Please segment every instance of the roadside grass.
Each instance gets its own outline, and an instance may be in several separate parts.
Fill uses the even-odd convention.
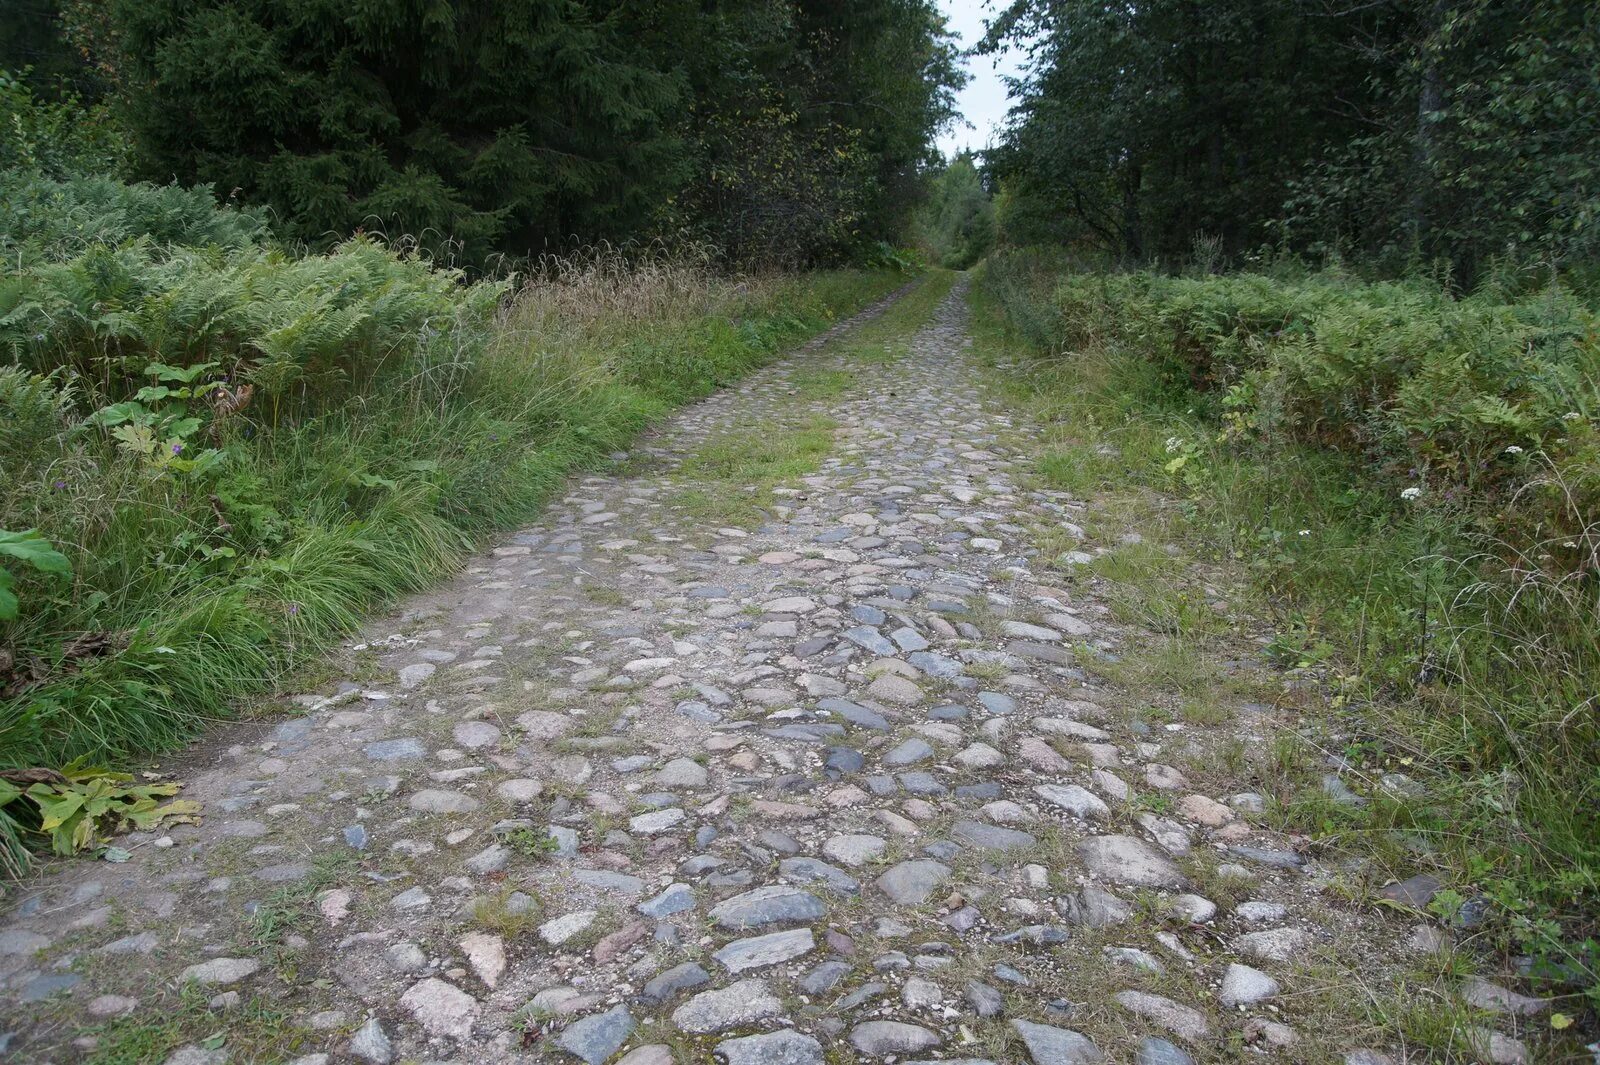
[[[1266,823],[1283,831],[1309,834],[1329,860],[1340,864],[1349,902],[1368,907],[1384,882],[1430,871],[1444,882],[1431,914],[1449,926],[1466,902],[1487,903],[1487,920],[1460,935],[1462,960],[1490,954],[1504,967],[1524,955],[1535,993],[1562,995],[1550,1017],[1524,1026],[1560,1054],[1577,1049],[1574,1034],[1599,1028],[1600,839],[1596,833],[1597,751],[1574,748],[1591,727],[1573,718],[1565,731],[1551,722],[1593,698],[1593,636],[1577,637],[1584,605],[1525,571],[1518,601],[1495,557],[1473,553],[1468,506],[1391,516],[1354,458],[1279,439],[1261,447],[1239,446],[1166,378],[1145,352],[1159,332],[1125,336],[1110,326],[1067,342],[1052,315],[1050,280],[988,275],[970,293],[978,352],[1013,371],[995,376],[993,388],[1034,423],[1035,483],[1142,516],[1143,545],[1116,546],[1068,576],[1103,582],[1117,616],[1162,635],[1094,668],[1122,684],[1163,688],[1177,713],[1211,721],[1244,698],[1267,695],[1250,679],[1207,680],[1203,660],[1244,642],[1192,574],[1199,564],[1242,575],[1246,587],[1223,589],[1228,615],[1267,617],[1277,633],[1254,653],[1278,672],[1280,713],[1265,745],[1230,753],[1269,798]],[[1471,1019],[1443,1006],[1454,985],[1439,981],[1409,989],[1363,988],[1371,1029],[1443,1053],[1465,1054]],[[1336,767],[1368,802],[1349,806],[1323,793],[1323,777]],[[1181,549],[1169,558],[1153,547],[1159,540]]]
[[[854,376],[859,369],[870,370],[904,357],[909,353],[912,340],[923,325],[927,323],[948,294],[955,281],[955,272],[936,269],[928,272],[915,287],[880,314],[846,336],[839,338],[830,348],[838,354],[841,368],[837,372]]]
[[[0,529],[38,528],[69,557],[75,570],[69,587],[27,578],[22,585],[23,617],[0,628],[28,682],[0,701],[0,766],[60,765],[82,754],[113,765],[183,744],[210,721],[235,714],[242,698],[272,689],[386,603],[446,576],[493,534],[530,519],[572,471],[597,466],[670,408],[719,387],[905,282],[901,275],[845,270],[769,278],[722,278],[693,263],[593,256],[534,277],[503,301],[491,321],[463,323],[457,350],[396,356],[374,372],[371,388],[319,402],[314,392],[270,425],[253,407],[216,430],[221,462],[203,485],[130,456],[101,430],[61,425],[38,456],[0,487]],[[85,633],[98,638],[86,653],[63,651]],[[811,446],[820,428],[798,438]]]
[[[668,503],[702,528],[742,528],[758,525],[772,502],[772,489],[816,471],[832,447],[835,422],[821,415],[812,415],[798,424],[732,430],[710,439],[684,461],[674,479],[684,486],[667,495]]]
[[[685,458],[671,479],[680,486],[667,497],[667,502],[699,526],[743,528],[759,524],[771,506],[773,490],[815,472],[831,449],[837,422],[827,415],[827,406],[849,394],[859,377],[858,364],[874,365],[903,356],[915,334],[948,293],[955,276],[947,271],[934,271],[879,314],[847,334],[832,340],[816,365],[803,366],[790,374],[798,400],[807,405],[758,425],[741,425],[715,434]]]
[[[208,1007],[209,993],[191,983],[176,991],[158,991],[158,1001],[131,1015],[94,1026],[86,1033],[95,1043],[82,1058],[86,1065],[159,1065],[185,1044],[198,1044],[202,1049],[225,1051],[227,1061],[245,1065],[265,1065],[292,1059],[312,1047],[316,1034],[292,1022],[280,1006],[255,996],[220,1014]]]

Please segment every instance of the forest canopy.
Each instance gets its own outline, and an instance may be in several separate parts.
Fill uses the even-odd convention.
[[[1020,197],[1041,200],[1046,210],[1019,210],[1035,238],[1083,241],[1127,260],[1183,258],[1199,237],[1213,240],[1230,256],[1271,243],[1299,252],[1348,254],[1395,265],[1443,260],[1469,278],[1497,255],[1567,264],[1592,258],[1600,239],[1600,154],[1594,151],[1593,115],[1600,112],[1600,7],[1582,0],[1541,0],[1512,4],[1465,0],[1150,0],[1136,4],[1095,0],[1016,0],[993,22],[986,47],[1019,47],[1029,56],[1010,124],[989,161],[994,175]]]
[[[361,229],[414,236],[467,262],[583,241],[686,236],[714,243],[739,260],[805,263],[838,258],[898,231],[934,133],[953,117],[954,91],[963,81],[955,49],[932,0],[762,0],[756,3],[567,0],[385,1],[333,6],[312,0],[113,0],[106,6],[66,3],[61,13],[67,36],[114,88],[115,110],[131,132],[130,177],[212,185],[226,198],[271,208],[281,235],[321,245]]]

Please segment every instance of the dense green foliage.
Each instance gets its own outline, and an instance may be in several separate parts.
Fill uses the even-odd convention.
[[[952,269],[965,269],[975,264],[990,250],[995,238],[994,206],[970,154],[961,154],[930,176],[927,198],[919,209],[916,230],[917,239],[935,262]]]
[[[58,181],[31,170],[0,171],[0,251],[8,262],[21,265],[64,260],[90,246],[114,246],[143,239],[152,245],[204,245],[235,249],[250,247],[267,237],[267,214],[260,210],[219,209],[210,189],[125,183],[110,177],[85,177]],[[21,278],[0,282],[0,288],[16,294],[29,282]],[[10,312],[12,303],[1,304]]]
[[[1371,776],[1399,770],[1425,776],[1426,795],[1402,809],[1330,810],[1313,782],[1298,823],[1340,846],[1355,842],[1438,863],[1457,901],[1480,892],[1494,902],[1492,931],[1507,952],[1535,952],[1539,974],[1563,970],[1596,995],[1597,914],[1600,907],[1600,727],[1593,706],[1600,670],[1600,320],[1556,286],[1516,298],[1491,289],[1459,301],[1426,282],[1366,284],[1337,273],[1177,277],[1075,273],[1061,256],[1011,251],[989,259],[984,287],[1041,359],[1037,385],[1081,446],[1050,467],[1064,486],[1146,484],[1184,497],[1200,548],[1218,547],[1250,571],[1282,625],[1270,655],[1329,688],[1356,740],[1344,742],[1345,755]]]
[[[1228,256],[1285,240],[1293,250],[1377,255],[1393,266],[1443,259],[1470,282],[1497,256],[1572,264],[1591,259],[1600,241],[1600,169],[1589,120],[1600,106],[1600,9],[1584,0],[1540,0],[1512,5],[1466,0],[1307,3],[1302,0],[1167,0],[1109,5],[1082,0],[1015,0],[995,24],[990,46],[1009,41],[1030,51],[1011,128],[989,162],[1014,196],[1042,201],[1040,210],[1018,212],[1014,243],[1048,239],[1090,242],[1120,258],[1181,260],[1202,237]]]
[[[60,99],[42,98],[32,81],[0,67],[0,172],[23,169],[59,177],[113,171],[121,164],[126,146],[105,105],[88,107],[72,93]]]
[[[118,79],[119,106],[134,134],[134,172],[157,181],[206,182],[274,209],[283,235],[312,242],[343,239],[360,227],[419,236],[429,246],[481,265],[493,251],[521,255],[571,242],[693,232],[743,261],[837,259],[859,245],[894,234],[932,133],[950,117],[951,93],[961,76],[932,0],[765,0],[759,3],[439,2],[422,8],[397,0],[341,7],[312,2],[116,0],[103,12],[67,9]]]
[[[204,193],[87,179],[68,183],[8,178],[12,271],[0,289],[0,339],[12,364],[0,370],[0,530],[36,530],[71,567],[11,567],[8,587],[21,604],[16,620],[0,622],[0,764],[60,764],[78,755],[115,759],[176,743],[358,622],[369,607],[446,574],[485,533],[527,518],[567,471],[605,455],[666,408],[731,378],[891,284],[893,275],[852,273],[739,284],[677,259],[616,257],[563,263],[511,293],[508,282],[475,282],[361,237],[322,255],[299,257],[257,243],[259,216],[204,205]],[[103,220],[66,238],[84,216]]]

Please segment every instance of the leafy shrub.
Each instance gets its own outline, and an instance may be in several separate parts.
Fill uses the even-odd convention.
[[[266,687],[381,603],[448,573],[484,534],[527,519],[570,470],[608,454],[668,407],[745,372],[789,343],[899,282],[893,275],[842,272],[781,281],[719,277],[699,258],[613,250],[576,261],[548,262],[509,297],[508,282],[474,283],[364,238],[304,259],[261,247],[161,245],[134,235],[26,267],[0,287],[0,337],[20,366],[0,380],[0,402],[26,413],[31,450],[0,486],[0,528],[36,528],[71,558],[73,581],[31,583],[16,622],[0,623],[0,643],[12,656],[0,670],[0,765],[53,765],[84,755],[105,763],[180,743],[240,695]]]
[[[1248,570],[1280,617],[1269,657],[1328,684],[1368,771],[1427,773],[1429,794],[1413,809],[1403,845],[1412,862],[1428,856],[1462,889],[1495,903],[1489,938],[1509,953],[1531,953],[1599,1000],[1600,796],[1600,640],[1600,369],[1595,312],[1557,288],[1510,303],[1490,290],[1459,300],[1421,282],[1365,284],[1333,271],[1304,277],[1247,275],[1189,278],[1079,271],[1060,253],[1035,250],[997,254],[984,268],[983,293],[1001,304],[1015,331],[1042,353],[1033,385],[1063,423],[1113,435],[1115,459],[1084,448],[1089,461],[1115,464],[1116,476],[1183,495],[1204,546],[1219,548]]]
[[[1053,296],[1065,335],[1075,341],[1112,331],[1169,371],[1175,385],[1206,394],[1235,434],[1271,434],[1360,454],[1373,470],[1400,487],[1418,482],[1479,492],[1521,484],[1521,453],[1562,446],[1575,412],[1585,420],[1600,415],[1600,317],[1558,289],[1512,305],[1487,298],[1455,299],[1437,289],[1414,283],[1361,284],[1335,274],[1285,282],[1256,274],[1184,279],[1133,274],[1063,279]]]
[[[464,331],[479,336],[505,286],[495,282],[464,287],[460,275],[403,257],[367,238],[357,238],[325,256],[294,258],[258,248],[234,251],[218,248],[160,247],[143,238],[114,247],[99,243],[64,261],[37,264],[0,284],[0,343],[19,364],[39,372],[64,368],[94,404],[132,400],[153,361],[183,367],[205,364],[225,379],[250,383],[260,390],[274,423],[290,410],[311,409],[365,387],[388,360],[447,360]]]
[[[209,187],[184,188],[176,185],[128,184],[106,176],[79,176],[58,180],[35,170],[0,170],[0,250],[11,263],[25,265],[68,258],[95,244],[117,245],[143,237],[156,246],[173,244],[235,248],[253,247],[267,236],[266,212],[219,206]]]
[[[127,138],[112,120],[105,106],[87,106],[74,94],[52,102],[40,97],[20,74],[0,69],[0,171],[15,169],[36,171],[57,177],[98,172],[111,172],[118,169],[125,155]]]

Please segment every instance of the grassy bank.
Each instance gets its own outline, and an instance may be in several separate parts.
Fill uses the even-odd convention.
[[[0,626],[0,766],[59,765],[81,754],[112,763],[183,742],[242,695],[266,688],[381,604],[446,575],[488,535],[529,518],[569,472],[602,459],[667,411],[736,377],[905,281],[897,275],[843,270],[791,277],[729,278],[682,257],[596,255],[555,263],[518,282],[473,282],[370,241],[356,240],[327,255],[299,257],[263,241],[258,220],[167,190],[95,182],[33,183],[2,197],[12,260],[27,264],[0,289],[0,340],[12,365],[0,369],[0,530],[35,530],[71,564],[70,576],[41,571],[10,557],[19,615]]]
[[[985,346],[1021,367],[1004,387],[1050,429],[1038,442],[1038,476],[1060,490],[1109,500],[1201,560],[1218,560],[1249,579],[1252,609],[1271,619],[1277,634],[1260,649],[1285,671],[1285,698],[1302,706],[1302,727],[1255,754],[1280,827],[1313,835],[1324,854],[1360,858],[1366,899],[1389,877],[1429,872],[1443,881],[1429,908],[1471,942],[1528,971],[1580,1030],[1594,1019],[1600,878],[1600,661],[1595,420],[1600,408],[1600,365],[1593,312],[1555,289],[1513,300],[1490,292],[1459,300],[1419,284],[1368,285],[1335,275],[1177,278],[1073,273],[1047,254],[1006,253],[990,260],[972,296]],[[1126,547],[1103,556],[1146,611],[1158,613],[1176,642],[1209,624],[1206,596],[1163,554]],[[1365,783],[1362,805],[1339,801],[1321,780],[1334,767]]]

